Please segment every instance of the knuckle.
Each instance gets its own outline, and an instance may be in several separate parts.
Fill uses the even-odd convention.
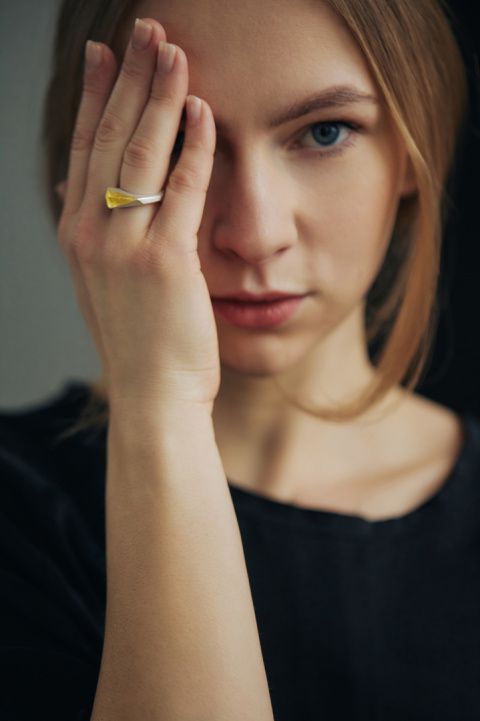
[[[200,136],[191,137],[191,135],[186,138],[184,147],[195,153],[195,156],[201,157],[203,163],[203,160],[208,159],[209,161],[213,160],[213,156],[215,151],[215,140],[212,144],[211,138]]]
[[[96,142],[97,148],[107,147],[117,142],[125,136],[126,132],[125,123],[117,116],[111,113],[107,113],[101,120],[96,133]]]
[[[76,232],[70,240],[69,249],[70,253],[76,261],[79,266],[83,268],[87,268],[93,266],[95,262],[95,253],[93,244],[84,237],[81,236]]]
[[[199,187],[198,173],[191,167],[180,167],[177,165],[171,175],[169,182],[169,187],[175,192],[182,192],[186,191],[197,190]]]
[[[75,128],[72,138],[72,142],[71,146],[73,150],[77,151],[81,151],[88,150],[93,144],[95,133],[91,128],[89,128],[81,123],[79,123]]]
[[[166,110],[175,111],[178,105],[179,89],[177,85],[169,85],[159,81],[153,83],[150,95],[151,100],[157,103],[161,103],[162,107],[166,106]]]
[[[96,76],[92,77],[88,74],[87,74],[84,81],[83,90],[83,98],[90,100],[92,98],[104,98],[104,91],[103,86],[99,85],[99,81]]]
[[[148,168],[159,161],[159,154],[153,142],[144,137],[134,136],[130,141],[126,147],[123,159],[125,166],[137,168]]]
[[[122,79],[128,82],[135,81],[133,82],[138,82],[139,79],[145,77],[145,71],[143,67],[139,65],[131,58],[127,58],[124,62],[121,73],[122,73]]]
[[[98,264],[99,249],[100,245],[98,241],[98,235],[91,223],[86,222],[85,219],[79,221],[73,230],[69,244],[69,251],[81,267],[90,267]]]

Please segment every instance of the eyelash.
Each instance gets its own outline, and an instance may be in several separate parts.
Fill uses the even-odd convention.
[[[322,126],[339,126],[346,128],[350,131],[346,138],[339,143],[335,142],[334,144],[325,146],[318,145],[316,148],[305,146],[307,150],[311,150],[315,153],[321,154],[322,156],[342,153],[345,145],[350,143],[346,142],[351,139],[352,133],[356,133],[361,132],[362,128],[359,124],[344,120],[330,120],[328,121],[321,121],[311,124],[303,129],[300,139],[317,127]],[[179,154],[181,150],[176,150],[177,144],[180,137],[183,145],[184,137],[184,130],[178,132],[174,148],[171,154]]]
[[[335,142],[330,145],[323,146],[318,143],[316,147],[308,146],[303,146],[308,150],[323,156],[327,155],[328,156],[341,153],[344,151],[344,147],[354,140],[351,134],[361,132],[362,128],[359,124],[344,120],[330,120],[328,121],[322,121],[311,124],[304,129],[299,137],[299,141],[314,129],[323,126],[338,126],[342,128],[347,128],[349,131],[348,136],[339,142]],[[315,143],[319,142],[314,139]]]

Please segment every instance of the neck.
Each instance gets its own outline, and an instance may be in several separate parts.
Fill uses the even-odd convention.
[[[217,442],[227,475],[233,482],[241,475],[244,480],[242,484],[252,487],[274,487],[282,469],[290,468],[294,464],[288,459],[297,458],[301,451],[311,455],[305,445],[305,437],[314,438],[315,451],[320,452],[328,465],[329,456],[335,464],[335,455],[359,425],[357,420],[340,423],[323,420],[301,411],[290,402],[283,391],[303,404],[313,407],[332,407],[346,403],[365,388],[376,372],[368,357],[366,341],[361,320],[357,316],[316,346],[298,364],[275,375],[254,376],[229,367],[222,367],[222,383],[214,406],[213,419]]]
[[[276,374],[254,375],[222,364],[221,386],[215,402],[215,414],[221,414],[224,419],[231,418],[233,423],[244,417],[250,424],[258,418],[276,418],[292,413],[292,406],[285,394],[323,406],[332,406],[346,402],[365,387],[376,373],[368,357],[366,338],[361,313],[355,313],[325,339],[320,341],[297,363]]]

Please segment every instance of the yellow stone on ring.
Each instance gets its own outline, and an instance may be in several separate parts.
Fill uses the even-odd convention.
[[[144,205],[161,201],[164,195],[164,191],[154,195],[146,196],[130,193],[119,188],[108,187],[105,196],[106,203],[109,209],[130,207],[135,206]]]

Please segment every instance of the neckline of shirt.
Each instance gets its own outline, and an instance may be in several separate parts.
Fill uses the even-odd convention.
[[[480,420],[467,411],[458,414],[464,428],[464,443],[451,472],[440,488],[435,493],[416,508],[398,517],[376,520],[370,520],[354,514],[345,514],[328,510],[306,507],[274,499],[251,490],[243,489],[227,478],[228,484],[236,512],[251,519],[276,525],[283,531],[289,530],[295,533],[338,535],[349,535],[368,538],[380,536],[384,538],[430,532],[433,526],[445,529],[445,522],[454,521],[457,505],[454,497],[461,493],[467,483],[473,483],[472,474],[468,472],[470,461],[477,457],[479,466],[478,475],[480,479]],[[64,394],[59,394],[58,401],[66,400],[69,395],[73,402],[80,403],[82,390],[88,394],[88,386],[85,382],[71,381],[64,389]],[[478,497],[480,503],[480,484],[477,483]]]
[[[309,531],[329,533],[344,533],[357,536],[396,536],[400,534],[431,531],[432,524],[440,524],[445,527],[443,522],[454,515],[457,508],[454,498],[469,481],[473,481],[473,476],[467,472],[470,462],[477,453],[480,478],[480,422],[469,412],[459,413],[465,434],[463,446],[451,471],[442,485],[431,497],[424,501],[416,508],[397,517],[375,520],[366,519],[358,515],[342,513],[323,509],[311,508],[277,500],[253,491],[244,489],[236,485],[229,480],[228,483],[235,507],[241,512],[250,516],[280,524],[283,528],[288,527],[293,531]],[[478,495],[480,501],[480,485]]]

